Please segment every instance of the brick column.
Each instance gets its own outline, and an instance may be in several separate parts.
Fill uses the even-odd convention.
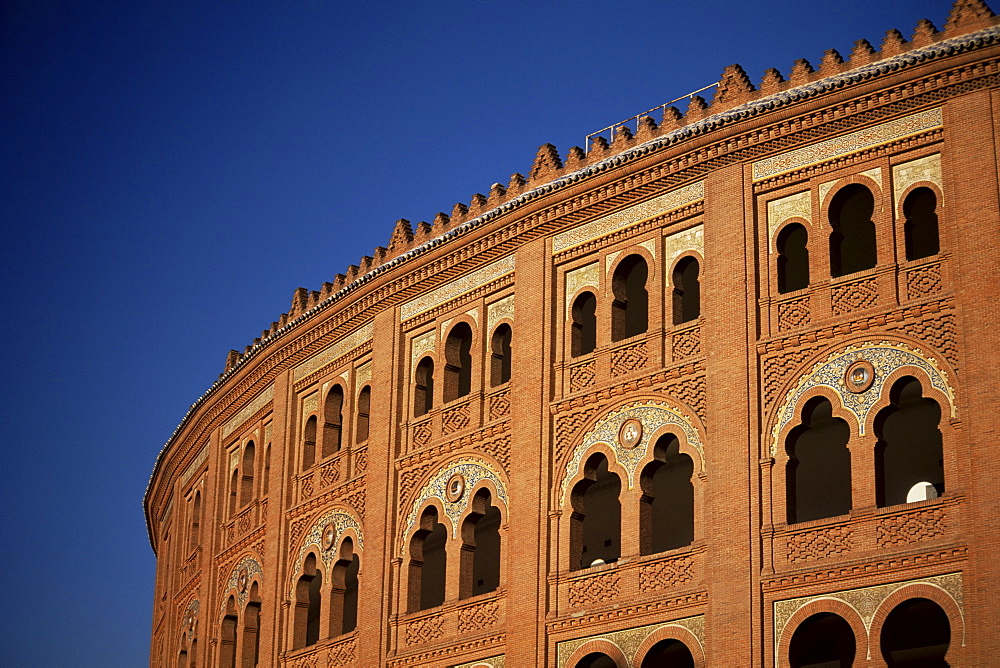
[[[268,476],[268,505],[265,519],[268,535],[262,556],[263,578],[261,594],[262,605],[259,628],[259,664],[278,665],[279,648],[287,648],[284,638],[290,623],[286,602],[291,585],[287,550],[282,548],[287,545],[289,528],[285,520],[285,509],[291,505],[290,499],[293,485],[289,472],[294,465],[294,421],[293,416],[294,396],[291,390],[291,369],[277,375],[273,384],[273,403],[271,425],[270,470]],[[261,433],[260,455],[258,469],[262,475],[264,471],[264,459],[267,449],[267,441]],[[269,605],[274,606],[273,612],[264,608]]]

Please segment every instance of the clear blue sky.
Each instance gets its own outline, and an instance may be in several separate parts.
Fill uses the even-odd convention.
[[[846,57],[859,37],[878,45],[889,27],[910,36],[918,18],[929,18],[941,29],[950,8],[948,0],[692,2],[251,2],[6,0],[0,4],[0,210],[6,382],[3,387],[0,482],[1,666],[140,666],[148,662],[155,558],[146,539],[141,501],[156,455],[186,411],[222,371],[228,349],[241,349],[288,308],[295,287],[316,288],[389,239],[395,219],[426,220],[530,167],[538,145],[551,141],[562,154],[593,131],[717,80],[724,66],[738,61],[756,83],[768,66],[787,74],[798,57],[817,65],[825,49],[836,48]]]

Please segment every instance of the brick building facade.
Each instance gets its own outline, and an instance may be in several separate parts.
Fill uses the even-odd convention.
[[[387,244],[318,291],[296,290],[290,311],[242,353],[231,352],[223,375],[189,411],[157,460],[145,499],[146,520],[158,563],[150,664],[158,666],[703,666],[908,665],[908,659],[991,666],[1000,654],[1000,569],[993,551],[1000,548],[1000,458],[992,455],[997,431],[997,268],[1000,264],[1000,21],[978,0],[959,0],[941,31],[922,20],[910,40],[891,30],[878,50],[862,39],[846,59],[830,50],[815,69],[799,60],[787,79],[770,69],[756,88],[738,65],[726,69],[709,102],[694,95],[683,114],[672,107],[561,158],[550,144],[540,148],[530,173],[414,228],[400,220]]]

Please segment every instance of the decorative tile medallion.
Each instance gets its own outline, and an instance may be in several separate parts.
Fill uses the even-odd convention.
[[[571,452],[561,486],[561,503],[565,503],[568,483],[580,469],[584,456],[595,443],[604,443],[614,450],[617,462],[628,472],[628,488],[633,489],[637,484],[636,475],[638,466],[654,444],[653,439],[661,435],[661,428],[671,425],[678,427],[689,444],[697,450],[701,460],[696,466],[696,471],[704,470],[704,455],[699,433],[688,417],[672,406],[665,403],[651,402],[640,402],[619,409],[610,414],[585,435],[582,442]],[[629,438],[625,440],[625,434],[630,425]],[[630,448],[624,443],[633,443]]]
[[[364,546],[364,537],[362,525],[355,515],[353,510],[345,508],[334,508],[325,513],[315,521],[304,537],[292,571],[293,585],[294,591],[294,580],[300,572],[307,554],[311,548],[315,548],[317,554],[323,562],[326,569],[330,569],[338,557],[337,551],[332,549],[346,529],[353,529],[356,535],[358,547],[363,550]]]
[[[777,601],[773,603],[775,654],[785,627],[793,615],[801,608],[813,601],[823,599],[837,600],[849,606],[857,612],[870,634],[873,619],[880,605],[897,590],[913,584],[925,584],[942,590],[954,600],[960,610],[964,610],[962,572],[948,574],[863,588]]]
[[[919,182],[929,182],[935,184],[943,191],[940,154],[935,154],[892,166],[894,200],[899,208],[901,205],[900,198],[903,192],[912,185]]]
[[[664,213],[675,210],[704,198],[704,181],[699,181],[673,191],[619,211],[606,215],[557,235],[553,239],[553,254],[557,254],[575,246],[591,241]]]
[[[449,524],[449,536],[453,539],[457,537],[458,520],[468,507],[467,491],[475,489],[481,481],[490,481],[494,486],[500,499],[506,504],[508,500],[506,486],[499,473],[486,461],[475,457],[466,457],[450,463],[436,472],[414,501],[406,520],[401,538],[400,553],[404,554],[408,538],[416,526],[418,519],[418,512],[427,499],[434,498],[440,500]],[[452,484],[457,480],[461,480],[461,492],[453,493]],[[444,518],[439,517],[438,521],[444,523]]]
[[[806,191],[767,202],[768,233],[770,241],[769,246],[771,253],[776,252],[776,241],[775,234],[784,222],[791,218],[800,218],[812,225],[812,202],[811,191]]]
[[[348,335],[341,338],[325,348],[317,354],[296,366],[293,372],[293,380],[297,381],[346,354],[370,340],[373,335],[373,322],[369,322]]]
[[[270,385],[259,394],[252,401],[247,404],[228,421],[223,425],[223,437],[230,435],[233,431],[261,409],[273,400],[273,385]]]
[[[957,416],[954,395],[945,372],[939,369],[935,360],[926,357],[919,351],[899,343],[881,342],[866,342],[832,354],[825,360],[818,362],[786,395],[777,413],[778,417],[772,430],[772,456],[776,456],[779,451],[778,438],[785,426],[794,419],[799,400],[808,393],[818,387],[826,387],[834,391],[840,399],[842,407],[853,414],[858,422],[860,435],[864,435],[869,412],[877,401],[883,396],[885,379],[899,367],[910,366],[922,370],[930,381],[932,387],[940,391],[948,397],[951,417]],[[859,384],[855,384],[855,372],[863,368],[870,376],[857,378]],[[859,362],[867,363],[862,365],[855,365]]]
[[[569,660],[578,647],[587,642],[600,639],[608,642],[619,648],[631,665],[637,665],[642,657],[635,656],[640,646],[651,634],[662,629],[670,627],[677,627],[687,630],[696,638],[703,652],[704,644],[704,615],[698,615],[668,622],[649,625],[593,636],[564,641],[557,644],[557,668],[566,668]]]
[[[934,108],[858,131],[755,162],[752,166],[754,181],[760,180],[870,148],[884,144],[942,126],[942,113],[940,108]]]
[[[400,318],[405,321],[417,315],[490,283],[515,271],[515,256],[512,254],[432,290],[403,304],[400,308]]]
[[[234,567],[226,584],[222,590],[227,593],[234,590],[237,600],[237,610],[243,610],[249,594],[249,584],[256,578],[258,582],[262,582],[262,568],[259,562],[252,556],[246,556]],[[228,596],[224,595],[221,602],[220,611],[224,613]]]

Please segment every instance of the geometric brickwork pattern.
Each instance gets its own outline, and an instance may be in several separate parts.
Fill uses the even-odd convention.
[[[458,538],[456,528],[461,516],[468,507],[471,493],[480,482],[485,480],[493,483],[500,499],[507,505],[508,500],[506,487],[499,474],[483,459],[467,457],[451,463],[437,472],[414,501],[405,523],[400,542],[401,554],[405,550],[406,538],[412,533],[418,519],[418,512],[426,500],[433,498],[439,500],[450,525],[448,532],[452,539]],[[448,482],[455,474],[463,476],[465,482],[464,493],[454,501],[449,501],[446,491]],[[444,518],[438,518],[439,522],[444,523]]]
[[[247,556],[235,565],[225,586],[223,592],[235,590],[238,602],[237,610],[243,610],[250,590],[249,583],[253,581],[256,574],[258,582],[262,582],[262,568],[259,562],[251,556]],[[228,597],[224,595],[221,600],[220,611],[224,613]],[[245,571],[245,575],[241,576]]]
[[[847,313],[876,305],[878,300],[878,289],[874,279],[867,279],[843,285],[834,286],[832,292],[832,311],[837,315]]]
[[[860,435],[864,435],[867,416],[872,407],[882,396],[886,378],[895,370],[904,366],[912,366],[924,370],[932,386],[948,397],[952,418],[956,415],[954,395],[944,371],[940,370],[934,360],[926,358],[918,351],[898,343],[882,342],[878,343],[866,342],[832,354],[825,360],[819,362],[800,380],[799,384],[788,392],[777,414],[778,418],[772,430],[772,456],[776,456],[778,449],[778,437],[785,426],[795,418],[795,410],[800,398],[817,387],[825,387],[834,391],[840,399],[841,406],[854,415],[858,422]],[[848,392],[844,378],[847,367],[857,360],[867,360],[874,368],[874,381],[867,390],[857,393]]]
[[[361,524],[351,511],[344,508],[336,508],[328,511],[315,521],[303,539],[295,563],[295,567],[289,572],[293,573],[293,578],[299,573],[308,551],[313,547],[323,562],[327,573],[329,573],[333,563],[338,557],[337,550],[323,548],[325,527],[329,525],[335,526],[337,537],[341,536],[346,529],[351,528],[356,532],[358,547],[363,550],[364,546],[364,537]],[[339,540],[335,539],[327,542],[335,545]]]
[[[844,603],[856,611],[870,634],[873,619],[880,605],[897,590],[913,584],[925,584],[944,591],[955,601],[959,610],[963,610],[963,586],[961,572],[907,581],[831,593],[778,601],[773,602],[775,651],[777,655],[777,648],[786,624],[797,611],[814,600],[823,599],[833,599]]]
[[[793,563],[825,558],[842,555],[850,551],[853,544],[851,527],[843,526],[836,526],[797,534],[788,538],[787,545],[787,553],[789,562]]]
[[[596,443],[603,443],[611,447],[615,453],[617,462],[627,471],[628,488],[633,489],[636,484],[635,475],[639,462],[645,458],[648,450],[652,445],[652,438],[662,426],[675,425],[680,428],[688,443],[698,451],[701,460],[698,470],[704,470],[704,457],[700,435],[689,418],[668,404],[645,401],[621,408],[607,416],[590,431],[572,453],[567,463],[561,491],[561,503],[565,502],[568,482],[579,470],[584,454]],[[619,432],[623,423],[632,418],[639,420],[642,424],[642,433],[640,441],[631,449],[623,446],[619,441]]]
[[[659,630],[668,627],[680,627],[691,633],[697,640],[702,648],[704,647],[704,616],[700,615],[663,623],[660,623],[589,637],[575,639],[557,643],[557,668],[567,668],[569,659],[577,648],[587,642],[600,639],[609,642],[619,648],[629,661],[628,665],[636,665],[639,657],[635,656],[640,646],[650,635]]]

